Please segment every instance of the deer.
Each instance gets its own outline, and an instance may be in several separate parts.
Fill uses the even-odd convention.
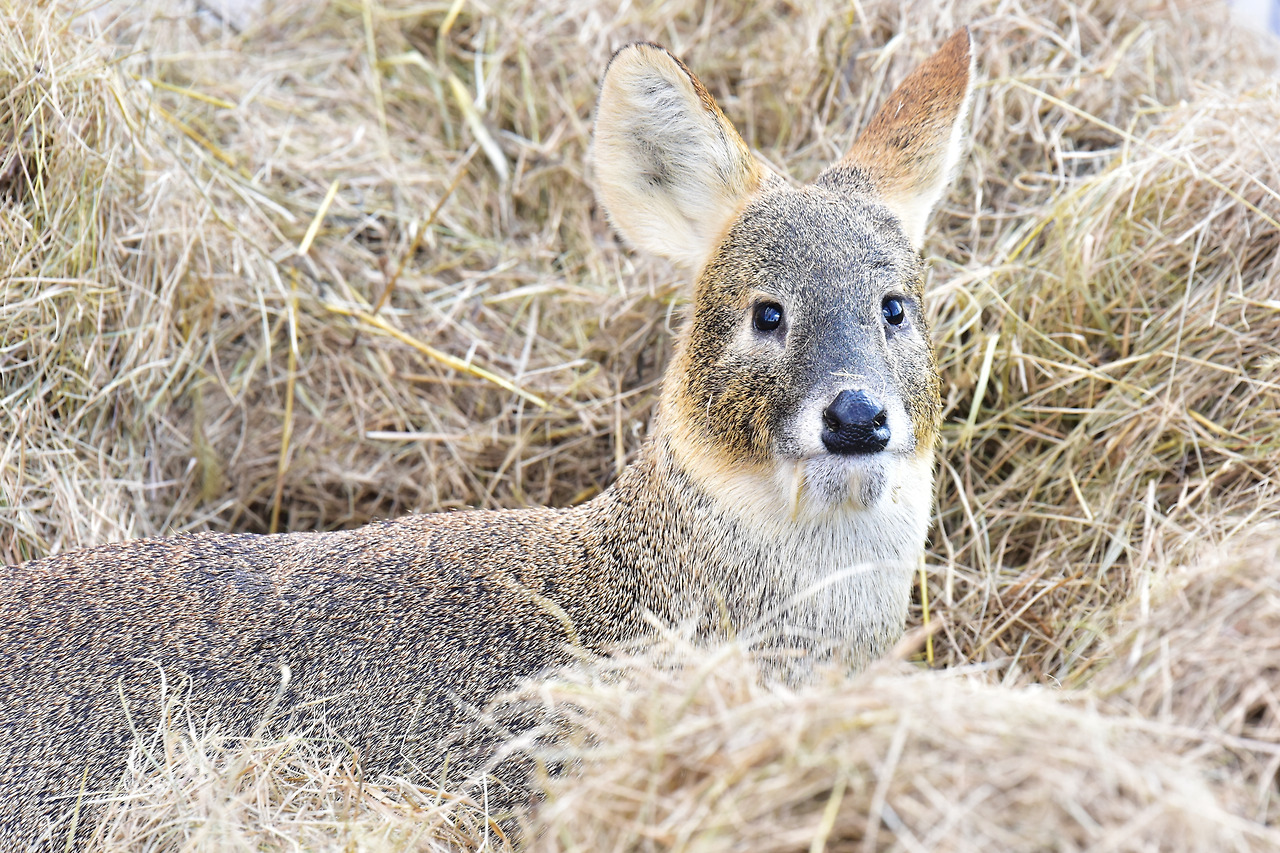
[[[969,30],[961,29],[895,88],[843,156],[807,185],[794,185],[754,156],[709,92],[685,64],[659,45],[633,42],[613,54],[599,88],[592,153],[597,198],[626,244],[672,261],[692,282],[689,310],[663,379],[654,420],[634,460],[607,490],[579,506],[414,514],[349,530],[258,535],[212,532],[139,540],[66,552],[5,569],[0,584],[0,849],[50,849],[82,835],[104,794],[120,784],[131,745],[165,710],[165,692],[180,691],[191,717],[231,735],[320,724],[353,750],[364,777],[483,765],[498,735],[472,726],[477,710],[520,683],[569,662],[580,649],[603,654],[703,608],[739,631],[767,623],[780,643],[858,671],[891,650],[903,635],[915,572],[925,553],[942,412],[940,380],[924,306],[923,242],[928,218],[954,180],[963,153],[974,86]]]

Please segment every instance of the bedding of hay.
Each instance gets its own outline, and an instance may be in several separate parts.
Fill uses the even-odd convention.
[[[599,741],[581,746],[592,779],[556,781],[539,843],[577,848],[719,848],[776,831],[777,849],[1043,847],[1040,825],[1062,834],[1059,849],[1153,849],[1209,836],[1265,847],[1275,810],[1277,671],[1266,631],[1273,620],[1274,552],[1247,551],[1254,527],[1280,515],[1280,91],[1275,49],[1227,25],[1223,6],[986,0],[634,4],[612,0],[277,0],[236,26],[196,1],[0,3],[0,423],[0,558],[9,563],[96,542],[191,529],[328,529],[410,511],[582,501],[604,488],[641,442],[682,306],[682,280],[667,266],[621,247],[592,201],[587,153],[594,88],[612,48],[637,37],[665,43],[689,62],[762,157],[804,181],[837,156],[896,81],[959,24],[973,27],[980,74],[972,154],[929,230],[930,300],[947,404],[935,530],[928,562],[929,664],[970,667],[948,675],[888,673],[798,694],[759,688],[738,663],[706,684],[670,674],[703,671],[694,652],[664,652],[607,682],[548,687]],[[418,849],[430,843],[487,845],[482,804],[427,812],[431,791],[361,787],[302,746],[215,744],[196,738],[140,778],[114,819],[116,843],[132,849],[291,847]]]
[[[1207,750],[1253,789],[1248,815],[1273,826],[1280,813],[1277,773],[1280,769],[1280,526],[1272,524],[1256,529],[1198,563],[1175,570],[1154,589],[1142,591],[1122,612],[1114,660],[1091,680],[1091,688],[1124,713],[1201,734],[1217,747]]]
[[[611,661],[579,678],[543,686],[547,698],[568,709],[584,742],[577,751],[579,776],[547,781],[548,798],[538,816],[538,849],[583,851],[637,849],[716,851],[890,850],[1147,850],[1178,851],[1275,849],[1280,833],[1237,817],[1249,797],[1237,779],[1217,779],[1207,766],[1184,754],[1187,740],[1145,725],[1138,719],[1108,716],[1045,688],[1001,689],[954,672],[902,673],[885,666],[851,682],[837,675],[828,684],[793,691],[757,687],[751,663],[734,647],[699,655],[676,642],[639,657]]]
[[[245,742],[220,738],[213,733],[194,737],[189,729],[164,730],[162,742],[140,742],[131,755],[125,794],[111,799],[90,846],[113,853],[125,853],[142,849],[219,851],[308,850],[375,850],[386,853],[500,848],[509,841],[501,826],[487,817],[483,798],[474,801],[453,791],[392,782],[375,784],[360,778],[349,762],[334,758],[325,741],[301,736]]]

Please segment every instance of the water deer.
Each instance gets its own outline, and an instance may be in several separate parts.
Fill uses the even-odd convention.
[[[772,625],[778,642],[838,658],[856,670],[899,640],[929,521],[941,406],[937,372],[924,310],[921,246],[927,219],[952,179],[961,155],[972,87],[970,38],[962,29],[895,89],[843,157],[800,188],[760,164],[702,84],[680,60],[655,44],[633,43],[614,54],[600,86],[593,151],[598,197],[618,232],[632,245],[670,259],[693,275],[692,308],[664,381],[651,432],[635,460],[606,492],[579,506],[415,515],[338,532],[256,535],[208,533],[113,544],[56,555],[5,570],[0,588],[0,849],[64,845],[71,820],[90,820],[96,793],[118,786],[132,742],[159,718],[164,690],[180,689],[193,719],[232,736],[253,733],[270,713],[273,729],[319,724],[358,755],[365,777],[481,762],[491,736],[458,737],[489,698],[570,659],[574,647],[601,652],[650,632],[653,618],[678,621],[701,605],[736,627]]]

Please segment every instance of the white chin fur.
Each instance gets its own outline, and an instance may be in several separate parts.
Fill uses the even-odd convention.
[[[725,551],[726,562],[738,564],[722,582],[740,598],[743,579],[767,577],[766,587],[775,593],[768,611],[776,614],[755,626],[763,633],[781,631],[783,637],[823,638],[850,655],[856,669],[888,651],[901,634],[914,574],[922,553],[932,504],[932,460],[912,455],[884,453],[860,457],[819,456],[775,462],[770,473],[722,475],[706,483],[722,510],[738,518],[751,539]],[[748,596],[740,605],[744,628],[750,628],[756,615]]]
[[[869,532],[883,526],[892,529],[905,526],[922,534],[932,499],[932,460],[906,454],[883,452],[878,454],[841,456],[827,453],[799,459],[785,459],[775,462],[771,472],[746,472],[713,468],[691,471],[723,509],[756,530],[775,530],[780,527],[852,524]]]
[[[879,454],[872,456],[842,456],[824,454],[820,456],[780,465],[784,471],[788,467],[793,468],[791,476],[800,481],[794,486],[797,505],[795,514],[800,515],[836,510],[864,510],[872,508],[885,494],[900,465],[900,459]]]
[[[857,669],[887,652],[901,635],[915,570],[921,558],[932,505],[932,458],[888,452],[862,457],[825,455],[778,460],[768,467],[746,470],[687,462],[685,469],[713,500],[717,510],[741,523],[743,536],[726,539],[707,582],[724,590],[738,628],[765,636],[775,632],[787,642],[800,637],[829,641]],[[819,648],[806,639],[802,646]]]
[[[932,456],[890,451],[873,454],[844,456],[822,452],[800,457],[781,456],[770,465],[746,469],[721,465],[695,453],[676,452],[678,463],[713,500],[719,511],[731,516],[764,541],[793,540],[802,551],[814,542],[827,540],[849,549],[840,563],[860,560],[907,560],[913,567],[919,557],[929,519],[933,489]]]

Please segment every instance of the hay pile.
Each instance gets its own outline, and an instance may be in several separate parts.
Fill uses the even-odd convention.
[[[958,246],[947,266],[935,265],[941,293],[940,343],[951,403],[940,496],[938,597],[947,609],[945,661],[1002,660],[1028,680],[1074,682],[1087,674],[1112,607],[1129,595],[1137,571],[1189,557],[1194,544],[1211,544],[1258,519],[1280,514],[1280,436],[1273,413],[1280,409],[1280,108],[1276,77],[1257,77],[1256,65],[1233,53],[1246,39],[1176,8],[1138,23],[1123,14],[1086,16],[1057,28],[1072,50],[1057,49],[1043,36],[1031,41],[1040,49],[985,61],[991,85],[974,119],[980,132],[966,212],[945,220],[939,248]],[[1006,23],[1000,44],[1024,45],[1027,31]]]
[[[828,684],[792,691],[757,687],[751,663],[733,646],[709,655],[672,643],[647,655],[610,662],[573,680],[543,686],[543,694],[567,710],[586,742],[569,752],[581,762],[572,778],[547,781],[548,799],[537,816],[538,850],[832,851],[1126,850],[1275,850],[1280,834],[1237,817],[1250,803],[1249,791],[1234,777],[1216,778],[1210,762],[1185,755],[1188,740],[1134,718],[1103,715],[1084,702],[1038,687],[1013,690],[987,685],[960,672],[906,673],[885,667],[850,682],[835,675]]]
[[[501,826],[486,817],[483,798],[471,800],[452,791],[394,782],[375,784],[361,778],[350,762],[334,758],[333,744],[320,738],[299,736],[246,742],[197,731],[188,719],[186,727],[162,728],[158,740],[142,739],[131,754],[124,795],[112,798],[89,846],[94,849],[119,853],[142,850],[252,851],[276,850],[377,851],[384,853],[509,848],[509,841]]]
[[[617,244],[592,199],[586,157],[595,84],[612,48],[637,37],[665,42],[691,64],[761,156],[806,181],[839,154],[891,86],[959,24],[972,25],[981,69],[972,156],[929,232],[930,293],[948,410],[928,586],[933,664],[981,666],[951,676],[887,674],[809,694],[762,691],[737,665],[669,721],[675,739],[705,713],[708,733],[756,707],[794,722],[794,745],[834,754],[807,766],[782,743],[756,742],[763,764],[725,756],[764,788],[711,791],[752,820],[777,820],[781,847],[808,848],[838,778],[845,792],[828,829],[832,845],[883,824],[864,848],[913,845],[888,822],[897,818],[922,845],[1036,846],[1036,809],[1050,809],[1070,848],[1132,833],[1118,850],[1157,845],[1169,807],[1201,796],[1210,807],[1178,811],[1188,840],[1208,831],[1248,848],[1274,812],[1274,741],[1276,669],[1195,637],[1229,637],[1241,621],[1208,604],[1267,587],[1250,571],[1208,572],[1144,616],[1141,594],[1195,565],[1275,565],[1230,556],[1261,518],[1280,517],[1280,96],[1274,52],[1226,25],[1223,8],[1045,0],[738,4],[496,0],[484,3],[277,0],[241,30],[194,3],[109,4],[89,12],[68,1],[3,4],[0,23],[0,443],[0,559],[11,562],[101,541],[191,529],[329,529],[414,510],[577,502],[603,489],[640,444],[684,299],[676,273]],[[303,783],[337,773],[299,746],[306,773],[230,744],[233,766],[265,767],[262,783],[218,782],[177,750],[163,766],[231,792],[206,808],[183,782],[153,787],[116,835],[135,847],[231,820],[250,847],[307,830],[273,825],[271,814],[390,816],[344,783]],[[619,811],[575,825],[560,805],[603,798],[556,783],[545,842],[639,845],[640,822],[664,814],[667,847],[708,816],[707,768],[673,765]],[[591,725],[623,727],[582,760],[615,791],[636,790],[652,722],[623,708]],[[627,677],[658,706],[698,658],[667,655]],[[421,794],[398,788],[397,845],[413,850]],[[1013,689],[1033,683],[1089,689],[1096,678],[1106,717],[1069,697]],[[581,688],[584,715],[620,687]],[[1079,814],[1046,793],[1056,779],[1073,791]],[[759,812],[769,793],[793,787],[804,795]],[[964,817],[962,796],[986,797],[993,810]],[[943,721],[913,714],[936,701],[954,711]]]
[[[1280,765],[1280,528],[1273,524],[1249,532],[1197,564],[1176,570],[1157,589],[1138,595],[1122,615],[1114,660],[1093,679],[1090,688],[1120,712],[1200,734],[1207,743],[1203,750],[1252,789],[1247,816],[1274,826],[1280,813],[1280,789],[1276,780]]]

